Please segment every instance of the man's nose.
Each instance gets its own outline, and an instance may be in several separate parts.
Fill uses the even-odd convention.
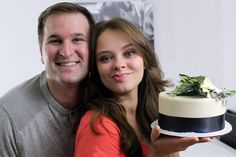
[[[61,49],[59,53],[61,55],[65,57],[69,56],[73,53],[74,49],[73,51],[73,45],[69,42],[64,42],[62,45]]]

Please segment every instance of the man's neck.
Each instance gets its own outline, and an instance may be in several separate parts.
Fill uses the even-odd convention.
[[[48,81],[48,83],[49,89],[55,99],[64,107],[70,109],[74,109],[78,105],[80,101],[79,90],[79,86],[71,86],[61,85],[54,82],[54,84],[52,81]]]

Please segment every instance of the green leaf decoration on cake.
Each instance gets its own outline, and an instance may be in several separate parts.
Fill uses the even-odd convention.
[[[180,75],[180,79],[175,89],[171,92],[171,96],[200,96],[204,97],[213,98],[217,100],[223,100],[228,97],[232,96],[235,94],[235,90],[223,90],[218,88],[212,84],[212,83],[207,77],[203,76],[198,76],[194,77],[183,74],[178,74]]]

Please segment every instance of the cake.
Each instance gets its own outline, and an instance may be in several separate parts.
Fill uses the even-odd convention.
[[[227,91],[219,89],[213,85],[207,77],[203,76],[191,77],[187,75],[180,74],[180,79],[179,83],[173,91],[169,92],[161,92],[159,95],[159,114],[158,123],[161,129],[167,131],[181,133],[186,133],[190,132],[199,133],[207,133],[216,132],[225,129],[225,113],[226,111],[225,98],[234,95],[235,91],[229,90]]]
[[[161,92],[159,96],[159,124],[162,129],[177,132],[195,132],[202,133],[218,131],[224,129],[225,125],[225,119],[224,115],[226,111],[226,107],[222,101],[217,101],[211,98],[206,98],[198,96],[171,96],[171,94],[165,92]]]

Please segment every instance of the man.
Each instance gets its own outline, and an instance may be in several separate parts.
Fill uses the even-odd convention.
[[[81,107],[86,97],[86,86],[85,82],[88,71],[88,44],[89,32],[94,24],[94,20],[88,10],[76,4],[63,2],[51,6],[41,13],[38,20],[38,35],[42,62],[45,66],[45,71],[11,90],[0,99],[0,157],[72,157],[74,152],[74,144],[75,134],[73,131],[75,124],[82,113]]]

